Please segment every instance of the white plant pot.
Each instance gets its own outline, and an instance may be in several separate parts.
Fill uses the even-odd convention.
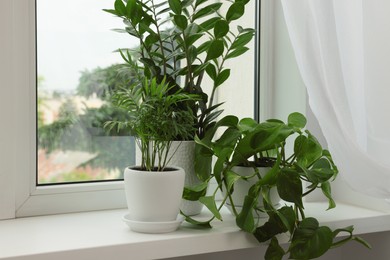
[[[232,199],[234,203],[236,209],[238,213],[241,211],[244,201],[245,197],[248,193],[249,188],[257,182],[259,178],[255,177],[246,181],[241,179],[234,183],[234,190],[232,194]],[[242,176],[250,176],[254,174],[254,171],[252,167],[237,166],[232,168],[232,171]],[[270,200],[274,203],[274,207],[278,207],[281,200],[277,192],[277,188],[272,188],[270,192]],[[258,167],[259,172],[262,177],[272,168],[266,167]],[[260,194],[258,201],[258,207],[263,209],[263,200]],[[228,200],[226,204],[232,214],[234,213]],[[265,217],[268,215],[264,214],[260,214],[260,217]],[[226,191],[224,189],[223,193],[224,197],[226,195]]]
[[[185,177],[185,186],[191,187],[201,182],[197,176],[196,176],[194,167],[195,161],[195,141],[173,141],[169,154],[169,156],[174,153],[173,157],[169,163],[169,165],[174,165],[183,168],[185,171],[186,176]],[[189,201],[183,199],[180,208],[183,212],[183,213],[187,215],[192,216],[199,214],[203,208],[203,204],[197,201]]]
[[[140,222],[171,222],[176,220],[178,216],[184,185],[185,175],[184,170],[178,167],[172,168],[172,171],[156,172],[141,171],[136,167],[127,167],[124,172],[124,180],[127,203],[129,212],[128,217],[130,220]]]

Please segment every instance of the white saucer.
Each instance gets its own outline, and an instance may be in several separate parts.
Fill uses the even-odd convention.
[[[129,218],[129,214],[128,214],[124,216],[123,215],[123,220],[130,228],[133,231],[141,233],[148,233],[153,234],[162,233],[166,233],[175,231],[180,225],[183,221],[184,217],[180,215],[178,215],[177,219],[173,221],[161,222],[150,222],[134,221]]]

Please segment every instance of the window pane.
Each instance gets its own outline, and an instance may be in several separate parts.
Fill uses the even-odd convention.
[[[121,21],[102,11],[102,9],[111,9],[113,4],[113,0],[70,0],[66,1],[52,0],[37,0],[37,74],[38,80],[37,101],[38,149],[37,147],[38,169],[37,183],[39,184],[121,179],[123,168],[134,163],[134,140],[123,133],[107,133],[102,125],[105,121],[125,116],[123,113],[111,107],[108,101],[110,90],[125,84],[131,80],[129,73],[117,74],[118,64],[122,62],[119,54],[115,50],[119,48],[128,48],[135,47],[137,43],[127,35],[112,31],[112,29],[122,27]]]

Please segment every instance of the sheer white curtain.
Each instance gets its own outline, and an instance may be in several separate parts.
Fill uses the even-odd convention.
[[[353,188],[366,194],[381,198],[390,199],[390,1],[386,0],[282,0],[285,18],[299,68],[308,91],[310,107],[317,118],[327,141],[330,150],[339,168],[340,172]]]

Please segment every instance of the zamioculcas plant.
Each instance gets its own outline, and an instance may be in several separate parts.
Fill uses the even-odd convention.
[[[195,101],[191,100],[182,105],[186,110],[188,105],[196,116],[194,124],[198,136],[202,137],[208,127],[222,112],[216,109],[222,104],[215,104],[215,99],[216,90],[230,77],[230,69],[225,67],[226,61],[237,57],[245,53],[249,48],[245,46],[251,41],[254,35],[254,29],[231,25],[233,21],[237,20],[244,15],[245,7],[249,0],[216,2],[204,0],[170,0],[166,1],[148,0],[115,0],[114,9],[104,10],[124,20],[125,28],[117,30],[126,33],[139,40],[139,47],[132,49],[123,49],[119,51],[127,63],[133,63],[135,59],[141,64],[144,76],[148,78],[155,78],[158,83],[165,79],[172,92],[177,92],[180,88],[184,93],[200,95],[201,99]],[[211,81],[210,92],[206,92],[203,82],[204,77],[209,77]],[[222,5],[227,5],[227,11],[222,11]]]
[[[336,206],[331,194],[330,182],[336,177],[338,171],[328,150],[324,149],[313,135],[305,129],[306,119],[301,113],[291,113],[287,123],[274,119],[261,123],[249,118],[240,120],[234,116],[227,116],[220,120],[206,133],[204,138],[195,140],[203,147],[199,152],[200,158],[217,157],[209,180],[215,179],[224,196],[221,204],[217,204],[215,200],[216,191],[210,195],[205,194],[207,182],[194,188],[185,190],[185,197],[190,200],[199,200],[215,215],[209,221],[199,222],[189,217],[186,219],[191,223],[209,227],[212,220],[216,218],[222,220],[220,210],[227,202],[236,218],[236,223],[242,230],[252,233],[259,242],[271,241],[265,255],[265,259],[280,259],[287,254],[293,259],[310,259],[319,257],[332,248],[353,240],[359,242],[368,247],[370,246],[359,237],[353,235],[353,226],[332,230],[326,226],[321,226],[315,218],[306,216],[303,198],[317,189],[321,190],[329,202],[329,210]],[[247,182],[254,180],[242,201],[237,202],[232,199],[238,181],[243,180]],[[277,238],[278,234],[287,234],[291,240],[287,252],[280,246]],[[242,175],[236,170],[236,166],[246,166],[252,169],[252,175]],[[278,207],[278,201],[272,201],[270,194],[271,190],[276,190],[280,198],[284,201]],[[205,168],[210,167],[209,160],[200,160],[199,166]],[[217,130],[222,127],[226,128],[219,138],[214,137]],[[336,236],[342,232],[347,233],[347,237],[337,241]],[[292,151],[288,153],[286,146],[290,139],[293,145]],[[260,174],[259,167],[270,167],[264,175]],[[268,217],[261,220],[260,215]],[[259,207],[259,199],[263,206]],[[236,207],[238,202],[242,207]]]

